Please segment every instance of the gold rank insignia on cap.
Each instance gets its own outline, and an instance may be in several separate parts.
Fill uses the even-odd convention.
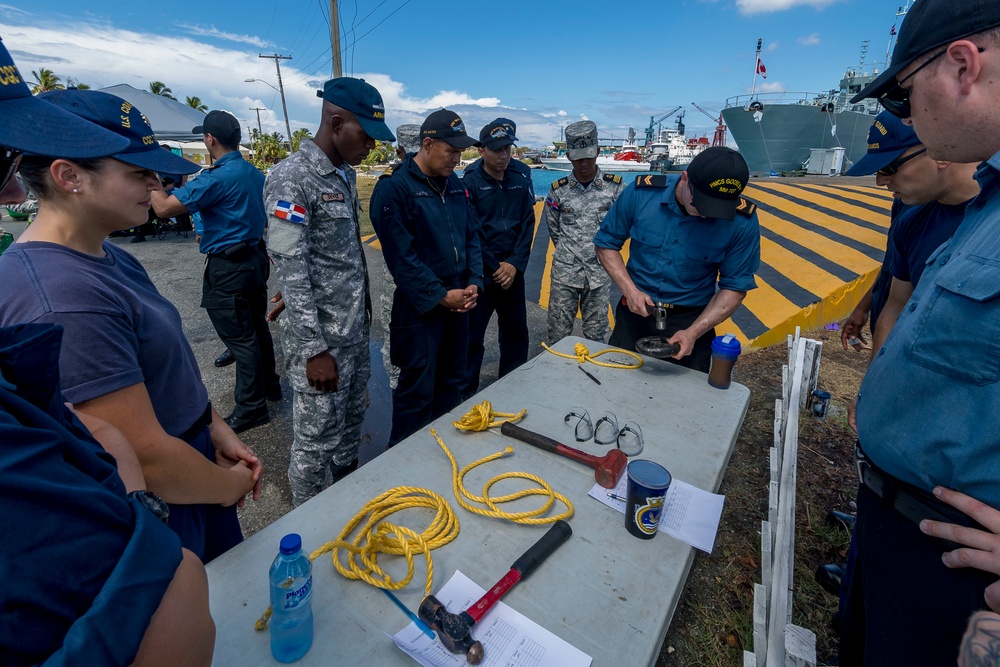
[[[643,188],[652,187],[661,188],[666,187],[667,181],[667,176],[662,174],[654,175],[641,175],[636,178],[635,185],[636,188]]]
[[[736,213],[748,218],[752,216],[756,211],[757,205],[746,198],[740,197],[738,207],[737,205]]]

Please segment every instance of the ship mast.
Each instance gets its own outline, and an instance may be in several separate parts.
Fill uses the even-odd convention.
[[[756,80],[760,65],[760,55],[762,43],[762,38],[759,38],[757,44],[756,50],[756,54],[754,66],[754,76],[750,96],[751,94],[751,98],[755,93]]]
[[[911,3],[911,0],[907,0],[905,6],[898,8],[896,15],[896,21],[891,32],[887,48],[885,63],[886,70],[891,63],[891,56],[897,37],[898,30],[896,26],[899,22],[900,17],[905,17]]]

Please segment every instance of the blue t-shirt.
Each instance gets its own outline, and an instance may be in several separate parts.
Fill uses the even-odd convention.
[[[893,277],[916,285],[919,281],[928,259],[934,251],[952,236],[963,220],[968,201],[954,205],[945,205],[936,201],[924,205],[911,207],[902,213],[898,218],[892,238],[893,250],[890,270]]]
[[[171,192],[191,213],[201,212],[204,231],[201,236],[200,251],[205,254],[218,253],[233,245],[242,242],[257,243],[263,236],[267,220],[263,200],[264,174],[250,163],[243,159],[239,151],[232,151],[219,158],[212,166],[205,169],[193,180]]]
[[[952,237],[931,255],[913,294],[865,375],[857,401],[857,423],[860,443],[873,462],[891,475],[929,491],[938,484],[964,492],[994,507],[1000,507],[1000,412],[994,408],[1000,404],[1000,153],[996,153],[976,174],[982,193],[967,206],[963,221]]]
[[[636,187],[637,180],[623,190],[603,220],[593,242],[598,247],[620,250],[627,239],[631,239],[627,271],[637,288],[655,301],[681,306],[705,306],[716,293],[716,288],[748,292],[756,287],[755,276],[760,264],[760,230],[756,211],[747,216],[738,211],[733,221],[685,215],[675,197],[675,189],[679,176],[667,177],[665,187]]]
[[[52,325],[24,325],[0,329],[0,515],[3,519],[3,538],[0,542],[0,570],[4,579],[0,591],[0,664],[9,667],[31,665],[124,665],[132,662],[151,619],[173,577],[182,555],[179,539],[147,509],[127,496],[113,457],[106,453],[65,406],[57,388],[60,327]]]
[[[193,352],[183,333],[181,319],[177,309],[157,291],[143,267],[133,256],[109,242],[102,244],[107,256],[99,258],[48,242],[16,243],[0,256],[0,284],[4,285],[4,295],[0,302],[0,327],[32,322],[60,324],[66,329],[59,359],[62,392],[74,405],[143,382],[160,424],[169,435],[179,436],[196,422],[205,409],[209,399]]]

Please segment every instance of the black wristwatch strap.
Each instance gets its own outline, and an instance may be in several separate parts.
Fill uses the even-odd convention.
[[[169,516],[169,507],[159,496],[152,492],[147,490],[137,490],[129,493],[128,496],[135,499],[144,506],[166,524]]]

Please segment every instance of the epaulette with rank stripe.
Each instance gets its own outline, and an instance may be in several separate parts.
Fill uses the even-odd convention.
[[[611,174],[605,173],[603,176],[603,180],[615,183],[615,184],[619,184],[623,181],[621,175],[617,174]]]
[[[641,175],[636,178],[635,185],[636,188],[641,188],[652,187],[661,188],[666,187],[667,181],[667,176],[662,174],[656,175]]]
[[[737,213],[748,218],[752,216],[756,210],[757,205],[748,199],[741,197],[736,210]]]
[[[389,166],[386,170],[382,172],[383,173],[379,175],[380,180],[382,178],[391,176],[394,172],[395,170],[395,166]]]
[[[554,190],[565,185],[569,182],[569,177],[564,177],[553,182],[552,187]]]

